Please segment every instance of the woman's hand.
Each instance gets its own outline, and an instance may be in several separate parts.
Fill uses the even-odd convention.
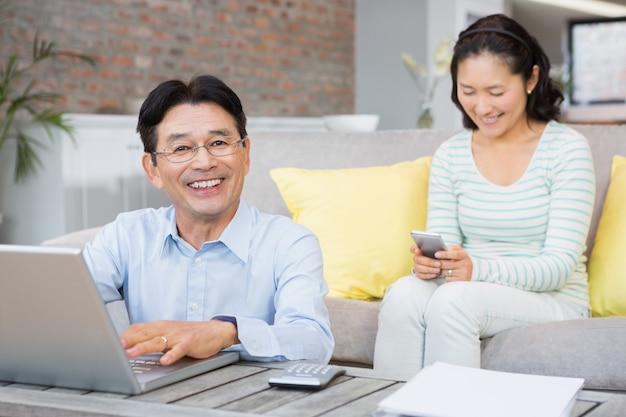
[[[422,255],[420,249],[415,245],[409,249],[414,255],[413,259],[414,261],[413,272],[418,278],[425,279],[433,279],[443,276],[446,282],[457,281],[471,281],[473,265],[471,259],[467,253],[462,247],[454,245],[448,246],[448,250],[435,252],[436,260]]]

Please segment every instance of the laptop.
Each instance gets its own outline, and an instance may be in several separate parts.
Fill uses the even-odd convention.
[[[200,360],[185,357],[170,366],[160,366],[148,371],[148,361],[135,372],[120,342],[117,332],[85,263],[80,249],[38,246],[0,245],[0,381],[62,387],[127,394],[139,394],[231,364],[239,359],[239,352],[220,352],[211,358]],[[159,354],[145,356],[142,360],[158,362]]]

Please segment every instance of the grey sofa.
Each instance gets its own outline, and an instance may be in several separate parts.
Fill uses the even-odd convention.
[[[382,131],[363,133],[314,132],[262,132],[251,134],[251,168],[244,187],[244,199],[266,212],[290,215],[268,171],[277,167],[295,167],[309,169],[344,168],[388,165],[432,154],[441,142],[456,132],[451,131],[411,130],[407,131]],[[482,367],[490,369],[551,375],[583,377],[587,389],[617,390],[626,391],[626,317],[609,317],[578,320],[531,326],[503,333],[483,342]],[[379,302],[331,298],[327,299],[336,346],[332,362],[367,367],[372,366]],[[589,139],[593,152],[597,178],[597,196],[591,231],[588,240],[588,254],[593,244],[595,233],[609,182],[611,161],[613,154],[626,155],[626,126],[608,125],[575,125]],[[92,238],[98,228],[76,232],[43,242],[48,245],[81,247]]]

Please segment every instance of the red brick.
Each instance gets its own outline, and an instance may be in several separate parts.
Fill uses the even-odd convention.
[[[35,32],[39,29],[42,39],[54,40],[59,48],[85,52],[97,58],[98,65],[96,69],[68,60],[60,60],[58,64],[41,71],[41,86],[49,91],[61,91],[67,95],[66,102],[72,112],[119,112],[123,107],[120,101],[124,95],[143,97],[158,83],[173,77],[189,78],[196,73],[212,73],[221,77],[240,93],[248,115],[314,116],[354,111],[354,0],[74,0],[55,0],[55,7],[41,7],[37,0],[12,2],[12,13],[0,28],[0,63],[11,53],[20,53],[22,63],[28,61]]]
[[[111,59],[112,64],[120,66],[130,66],[133,64],[133,60],[129,57],[128,56],[116,55],[118,56],[114,56],[112,60]]]
[[[254,19],[255,23],[255,26],[262,29],[265,29],[269,27],[269,22],[267,19],[259,17],[258,17]]]

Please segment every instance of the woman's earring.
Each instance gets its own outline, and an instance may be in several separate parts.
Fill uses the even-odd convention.
[[[529,95],[531,95],[532,91],[533,90],[528,90],[527,93]]]

